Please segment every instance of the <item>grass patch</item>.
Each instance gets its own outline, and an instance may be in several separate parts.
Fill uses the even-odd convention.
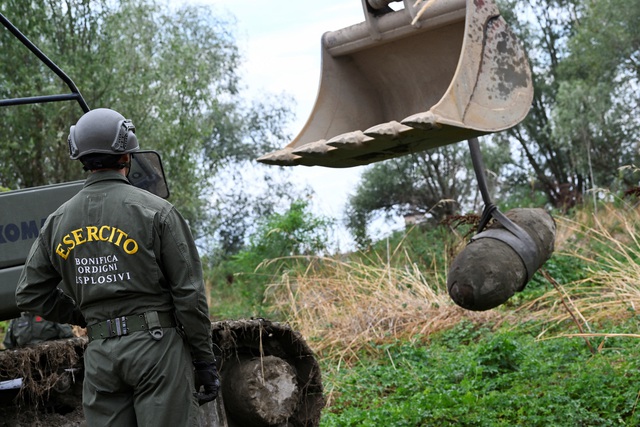
[[[640,232],[640,212],[637,208],[627,209],[616,209],[609,205],[602,207],[598,215],[586,216],[583,212],[574,219],[562,218],[556,220],[565,238],[558,245],[558,254],[553,257],[566,259],[575,266],[570,274],[552,274],[559,286],[522,305],[521,311],[531,313],[552,328],[556,324],[561,324],[574,317],[578,319],[585,331],[593,332],[591,324],[614,319],[624,321],[637,315],[637,311],[640,307],[640,242],[637,237]]]
[[[593,356],[581,340],[573,339],[540,340],[526,330],[502,328],[496,331],[464,321],[449,330],[432,336],[426,341],[416,339],[412,343],[402,340],[385,344],[378,357],[371,357],[343,369],[340,375],[328,375],[329,405],[322,418],[321,426],[488,426],[612,426],[639,425],[640,417],[636,409],[640,374],[635,364],[639,345],[637,340],[623,340]]]

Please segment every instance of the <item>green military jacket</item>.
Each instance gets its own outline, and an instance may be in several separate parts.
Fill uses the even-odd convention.
[[[194,360],[213,361],[211,338],[211,328],[199,256],[188,225],[172,204],[144,190],[134,187],[118,171],[100,171],[90,175],[81,191],[49,216],[31,249],[16,290],[16,301],[19,309],[36,313],[49,320],[64,323],[79,323],[78,307],[89,325],[122,316],[141,314],[149,311],[174,312],[185,333]]]

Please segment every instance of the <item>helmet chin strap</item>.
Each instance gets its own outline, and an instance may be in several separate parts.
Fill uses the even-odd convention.
[[[94,170],[107,169],[122,169],[127,168],[131,169],[131,161],[124,163],[119,163],[113,166],[109,167],[103,167],[99,165],[97,166],[94,165],[93,167],[83,166],[83,170],[86,171]],[[128,171],[127,174],[128,176]]]
[[[126,156],[128,157],[128,161],[124,162],[120,162],[118,165],[119,169],[127,169],[125,176],[129,176],[128,175],[131,169],[131,167],[133,156],[132,154],[127,154]]]
[[[127,170],[125,176],[128,176],[131,170],[131,159],[130,161],[125,163],[121,163],[118,165],[120,170],[121,169],[127,168]]]
[[[105,158],[81,159],[84,171],[90,171],[110,169],[115,170],[121,170],[126,168],[131,169],[131,163],[132,159],[131,155],[128,155],[128,160],[123,159],[123,155],[116,158],[112,155]]]

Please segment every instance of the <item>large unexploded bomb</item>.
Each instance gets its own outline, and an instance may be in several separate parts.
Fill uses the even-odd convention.
[[[549,258],[553,252],[556,227],[552,216],[542,209],[513,209],[504,215],[521,229],[519,231],[527,234],[518,236],[498,222],[472,238],[470,243],[460,252],[451,265],[447,280],[447,286],[450,296],[456,304],[466,309],[480,311],[491,309],[504,303],[516,292],[522,291],[533,275]]]

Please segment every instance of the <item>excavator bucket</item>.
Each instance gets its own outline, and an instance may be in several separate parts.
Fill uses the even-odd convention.
[[[513,127],[527,115],[533,98],[533,87],[528,61],[522,48],[492,0],[404,0],[404,8],[392,12],[386,0],[362,0],[366,21],[361,23],[323,35],[321,80],[315,105],[307,122],[297,137],[284,148],[260,157],[258,161],[267,164],[286,166],[298,165],[336,167],[349,167],[362,165],[449,144]],[[374,10],[373,3],[384,3],[379,11]]]

